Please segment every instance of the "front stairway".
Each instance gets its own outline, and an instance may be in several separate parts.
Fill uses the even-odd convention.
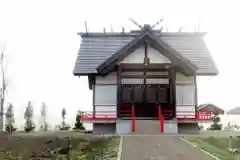
[[[160,134],[164,134],[161,132],[160,125],[160,121],[158,120],[135,120],[135,127],[136,129],[134,134],[141,135],[145,135]],[[177,122],[174,120],[165,120],[164,123],[164,133],[176,134],[178,131],[178,127]]]

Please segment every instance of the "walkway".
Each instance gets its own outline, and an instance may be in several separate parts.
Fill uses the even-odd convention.
[[[121,160],[192,160],[213,160],[213,159],[204,153],[188,144],[182,140],[177,136],[127,136],[123,138],[123,142]]]

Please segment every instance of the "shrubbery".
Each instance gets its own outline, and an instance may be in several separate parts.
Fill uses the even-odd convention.
[[[27,106],[26,109],[25,114],[24,112],[24,117],[26,121],[25,124],[24,130],[25,132],[29,132],[33,131],[36,127],[32,119],[33,117],[33,107],[31,101],[29,101]]]
[[[75,124],[74,129],[85,130],[85,129],[82,123],[81,122],[80,118],[82,117],[78,114],[76,117],[76,120]]]
[[[212,117],[213,124],[211,124],[211,126],[207,129],[210,130],[222,130],[222,124],[220,124],[221,120],[220,117],[219,117],[217,112],[212,113],[214,114],[213,119]]]

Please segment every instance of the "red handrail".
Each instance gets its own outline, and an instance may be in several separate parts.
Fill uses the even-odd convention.
[[[181,115],[181,112],[177,112],[176,119],[179,120],[192,120],[199,121],[210,120],[212,119],[212,115],[211,112],[197,112],[187,111],[183,111]]]
[[[167,117],[171,119],[173,118],[172,111],[173,110],[162,110],[161,114],[163,117]]]
[[[99,112],[94,114],[93,111],[84,111],[86,112],[81,112],[80,115],[80,119],[83,121],[111,121],[116,120],[116,112],[110,111],[97,111]]]
[[[132,132],[135,132],[135,108],[133,104],[131,110],[130,109],[128,110],[120,110],[120,116],[123,117],[130,117],[132,120]]]
[[[196,115],[196,120],[211,120],[212,118],[212,116],[211,112],[197,112]]]
[[[120,116],[123,117],[132,117],[132,109],[128,109],[130,110],[120,110]]]
[[[164,117],[162,116],[160,104],[158,107],[158,118],[160,122],[160,130],[163,134],[164,130]]]
[[[132,132],[135,132],[135,115],[134,117],[135,113],[135,109],[133,104],[132,106]]]

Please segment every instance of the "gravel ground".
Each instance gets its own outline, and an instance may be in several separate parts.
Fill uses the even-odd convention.
[[[213,160],[213,159],[199,150],[193,147],[182,140],[178,137],[174,136],[127,136],[123,138],[123,142],[121,160],[192,160],[190,159],[199,160]]]

